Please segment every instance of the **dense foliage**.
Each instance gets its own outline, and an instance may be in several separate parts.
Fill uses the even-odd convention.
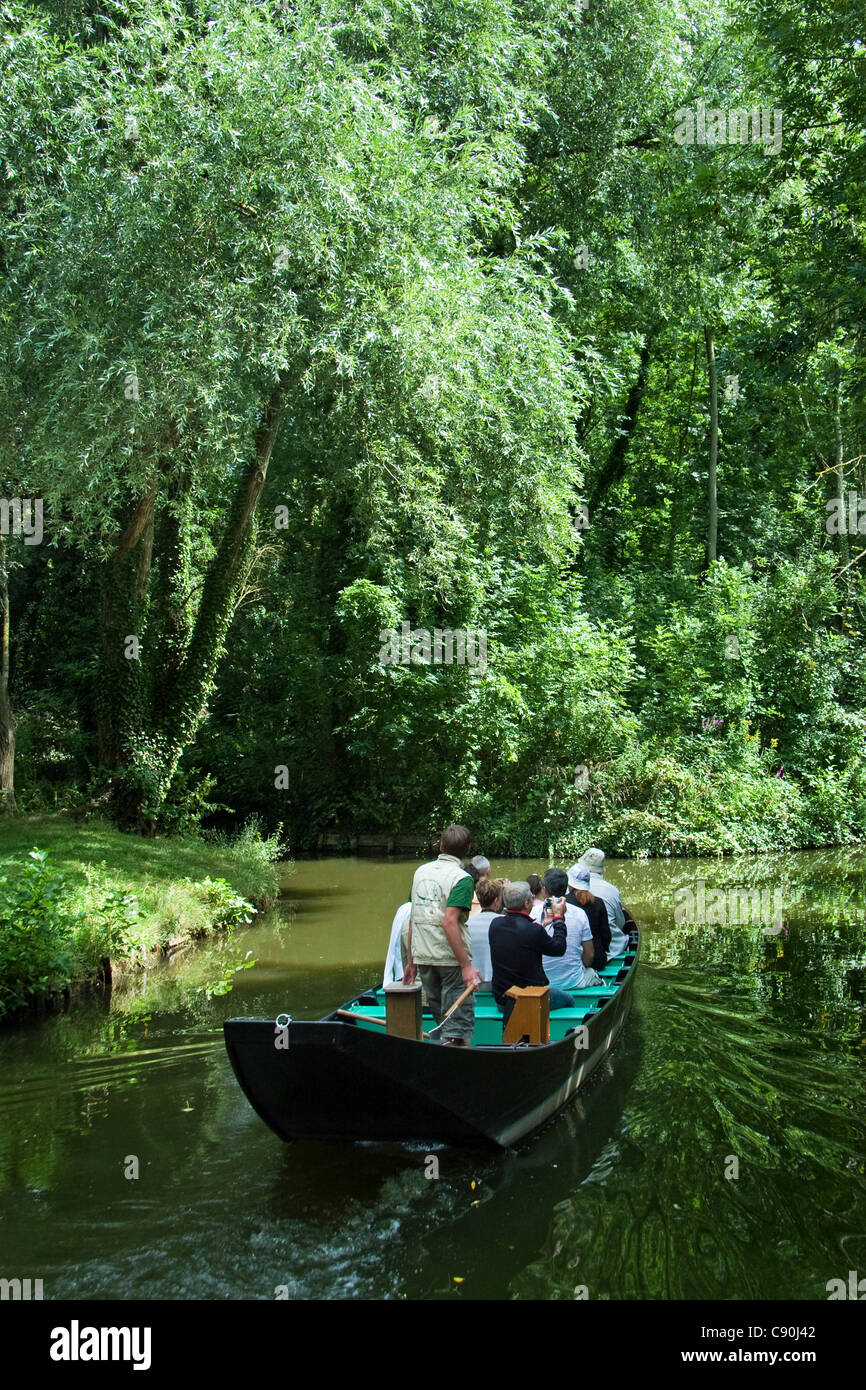
[[[207,933],[220,932],[219,945],[210,954],[211,973],[201,987],[209,996],[229,992],[236,973],[253,965],[250,951],[244,953],[234,941],[235,933],[277,897],[278,881],[273,862],[278,851],[277,842],[263,840],[252,825],[231,843],[203,844],[199,838],[151,838],[145,855],[129,853],[136,841],[93,819],[84,827],[63,827],[63,817],[29,818],[3,822],[0,848],[0,1020],[24,1008],[50,1000],[72,984],[82,985],[104,976],[106,959],[112,963],[112,982],[117,984],[118,971],[135,972]],[[30,831],[51,849],[21,850]],[[225,870],[244,891],[240,891],[218,871]]]
[[[571,853],[594,841],[626,854],[732,851],[860,840],[866,833],[863,646],[864,474],[866,91],[860,6],[653,0],[639,9],[620,0],[352,0],[122,0],[48,0],[3,6],[0,222],[0,390],[3,496],[44,499],[44,542],[6,530],[0,574],[12,659],[0,682],[0,780],[11,798],[10,744],[16,734],[18,807],[38,810],[88,801],[143,834],[260,816],[302,849],[326,832],[421,832],[458,817],[490,851]],[[435,630],[468,633],[466,662],[430,659]]]

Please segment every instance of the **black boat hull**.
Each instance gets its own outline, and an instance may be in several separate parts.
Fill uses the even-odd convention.
[[[238,1081],[255,1111],[284,1140],[300,1138],[510,1146],[554,1114],[587,1080],[617,1040],[630,1007],[638,951],[616,994],[586,1022],[585,1031],[541,1047],[478,1047],[459,1049],[421,1043],[373,1032],[335,1018],[288,1024],[288,1048],[275,1046],[278,1034],[274,1020],[230,1019],[224,1025],[227,1050]]]

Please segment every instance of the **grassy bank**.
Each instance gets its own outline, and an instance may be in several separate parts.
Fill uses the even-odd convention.
[[[79,824],[62,815],[0,819],[0,1019],[71,984],[94,976],[107,956],[115,963],[140,961],[156,950],[173,947],[216,930],[232,930],[272,904],[279,893],[276,840],[263,840],[254,827],[248,827],[231,841],[210,842],[189,838],[157,838],[145,840],[118,832],[106,822],[92,819]]]

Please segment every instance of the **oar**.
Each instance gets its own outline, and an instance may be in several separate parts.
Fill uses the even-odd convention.
[[[476,982],[466,988],[463,993],[456,1002],[452,1005],[439,1024],[432,1028],[427,1036],[430,1037],[441,1029],[450,1016],[455,1012],[478,987],[478,983]]]
[[[475,982],[466,988],[463,993],[451,1007],[438,1025],[431,1029],[429,1033],[422,1033],[423,1038],[429,1038],[443,1027],[445,1023],[477,988],[479,984]],[[359,1021],[366,1021],[386,1028],[386,1020],[341,1009],[336,1011],[337,1015]]]

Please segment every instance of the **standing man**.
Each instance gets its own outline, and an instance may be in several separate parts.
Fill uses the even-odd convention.
[[[568,874],[576,879],[578,869],[583,867],[590,871],[589,891],[595,896],[602,899],[607,910],[611,934],[611,940],[607,957],[612,958],[624,953],[629,943],[626,927],[627,920],[620,893],[616,886],[607,882],[604,877],[605,852],[597,848],[591,848],[584,852],[577,864],[573,865]]]
[[[412,984],[418,974],[435,1020],[438,1024],[467,987],[481,982],[481,975],[471,964],[470,937],[467,920],[473,897],[474,879],[460,866],[470,847],[470,832],[461,825],[451,825],[441,834],[439,858],[416,869],[412,884],[407,966],[403,983]],[[474,995],[470,997],[449,1019],[441,1031],[442,1043],[463,1046],[470,1044],[474,1029]]]

